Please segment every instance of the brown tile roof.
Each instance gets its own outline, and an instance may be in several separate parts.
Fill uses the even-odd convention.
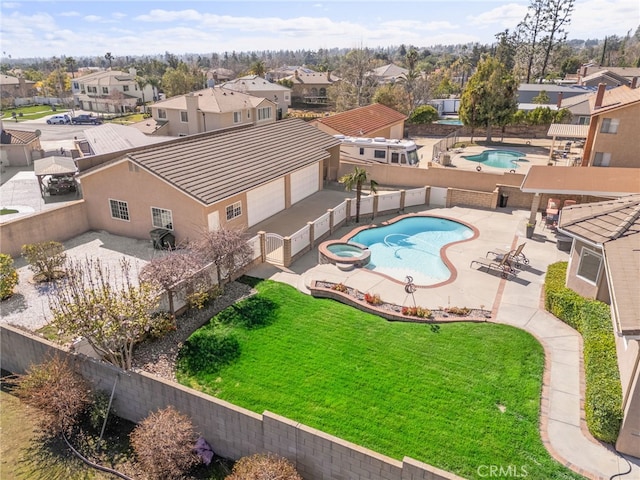
[[[640,88],[632,89],[626,86],[621,86],[605,91],[601,108],[595,108],[596,94],[589,99],[589,105],[593,115],[599,115],[604,112],[608,112],[612,110],[640,102]]]
[[[530,167],[520,188],[524,193],[572,194],[577,195],[592,195],[608,197],[618,197],[630,194],[640,193],[640,168],[592,167],[570,167],[534,165]]]
[[[27,145],[36,140],[38,136],[35,132],[7,129],[3,129],[1,138],[2,138],[1,144],[22,145]]]
[[[604,247],[605,263],[609,280],[610,291],[614,310],[614,315],[617,325],[617,330],[624,335],[640,336],[640,295],[638,295],[638,286],[640,282],[640,234],[636,233],[622,238],[613,242],[606,243]]]
[[[186,137],[158,146],[144,148],[126,155],[130,160],[159,176],[181,190],[205,204],[212,204],[228,197],[254,188],[329,157],[328,148],[339,145],[340,141],[298,119],[289,119],[261,126],[244,128],[221,133],[207,133]]]
[[[561,211],[559,226],[561,230],[596,244],[602,244],[631,235],[640,236],[640,194],[622,197],[617,199],[593,203],[579,204],[564,208]]]
[[[230,112],[251,107],[256,107],[267,100],[263,98],[257,97],[222,87],[218,86],[197,91],[189,95],[197,96],[197,106],[201,111],[211,113],[219,113]],[[179,95],[153,104],[152,108],[156,109],[170,109],[187,110],[187,104],[186,95]]]
[[[316,120],[318,122],[344,135],[351,136],[366,136],[372,132],[375,132],[398,123],[407,119],[407,116],[382,104],[375,103],[370,105],[354,109]]]

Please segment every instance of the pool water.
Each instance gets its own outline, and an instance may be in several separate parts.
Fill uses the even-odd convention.
[[[440,124],[451,125],[458,125],[462,126],[463,124],[463,122],[461,120],[457,119],[440,119],[442,120],[438,120],[434,123]]]
[[[358,247],[346,244],[334,244],[326,247],[330,252],[339,257],[343,257],[347,258],[354,257],[358,257],[362,256],[362,249]]]
[[[526,154],[517,151],[501,150],[486,150],[480,154],[465,156],[462,157],[471,161],[480,163],[487,166],[506,169],[514,169],[518,168],[518,160],[526,156]]]
[[[413,282],[419,286],[428,286],[444,282],[450,278],[451,272],[441,257],[441,248],[450,243],[465,240],[473,237],[474,231],[461,223],[439,217],[423,216],[416,216],[402,219],[392,224],[365,229],[348,239],[369,247],[371,258],[366,268],[376,272],[381,273],[404,283],[407,276],[413,277]]]

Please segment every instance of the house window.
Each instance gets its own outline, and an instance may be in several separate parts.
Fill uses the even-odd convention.
[[[319,93],[319,95],[322,97],[326,97],[327,93],[326,94],[326,90],[325,88],[320,88]]]
[[[78,82],[73,82],[73,88],[74,90],[78,90],[79,89],[79,85]]]
[[[270,119],[271,117],[271,108],[269,107],[258,108],[258,121],[263,120]]]
[[[611,153],[605,152],[596,152],[594,156],[593,165],[594,166],[606,167],[609,166],[611,157]]]
[[[242,212],[242,203],[240,202],[236,202],[226,207],[226,217],[228,221],[240,216],[241,216]]]
[[[180,114],[181,122],[186,123],[188,123],[188,112],[186,111],[181,111]]]
[[[123,90],[124,92],[128,92],[129,90],[129,86],[127,85],[123,85]]]
[[[167,117],[167,115],[166,110],[162,109],[158,109],[157,112],[158,119],[166,119]]]
[[[109,91],[108,87],[102,87],[102,94],[108,95]]]
[[[97,93],[97,87],[91,86],[87,86],[87,92],[90,93]]]
[[[602,122],[601,130],[601,133],[608,133],[613,134],[617,133],[617,131],[619,123],[619,119],[604,118]]]
[[[159,208],[153,207],[151,209],[152,219],[152,223],[154,227],[159,228],[163,228],[173,230],[172,211]]]
[[[360,155],[364,155],[365,153],[365,149],[364,147],[360,147],[359,152]]]
[[[578,120],[578,124],[581,125],[589,125],[590,121],[590,117],[584,116],[580,116]]]
[[[384,150],[374,150],[374,158],[379,159],[385,159],[386,157],[386,151]]]
[[[128,206],[127,202],[117,200],[109,199],[111,214],[112,218],[122,220],[129,221],[129,217]]]
[[[233,122],[236,123],[241,123],[242,119],[242,115],[241,112],[233,112]]]
[[[602,267],[602,256],[594,251],[587,248],[583,247],[581,251],[580,259],[577,274],[577,276],[591,283],[596,284],[599,278]]]

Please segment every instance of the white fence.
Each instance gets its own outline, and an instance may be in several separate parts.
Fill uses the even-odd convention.
[[[405,200],[404,205],[405,207],[421,205],[425,203],[426,195],[426,187],[415,189],[405,191]]]
[[[293,256],[300,252],[301,250],[310,245],[309,234],[310,227],[307,225],[302,228],[289,237],[291,244],[291,256]]]
[[[348,202],[344,201],[341,203],[333,209],[334,221],[334,223],[339,224],[346,220],[347,214],[347,203]]]
[[[322,237],[325,234],[330,231],[330,212],[327,212],[317,219],[314,223],[314,236],[313,240],[315,241]]]
[[[378,195],[378,200],[377,211],[387,211],[396,210],[400,208],[401,200],[401,192],[392,192],[390,193],[385,193]]]

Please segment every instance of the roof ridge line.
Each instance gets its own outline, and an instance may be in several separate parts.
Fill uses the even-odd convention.
[[[626,232],[630,228],[633,223],[640,218],[640,202],[633,208],[633,212],[626,217],[622,224],[618,226],[618,227],[613,233],[611,240],[616,240]]]

